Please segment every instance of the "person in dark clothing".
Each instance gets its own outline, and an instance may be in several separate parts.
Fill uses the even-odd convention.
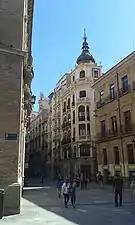
[[[114,180],[113,184],[114,196],[115,205],[116,207],[119,206],[117,205],[122,206],[122,196],[123,186],[123,182],[122,178],[118,175],[117,175]],[[118,196],[119,197],[119,205],[118,203]]]
[[[74,179],[75,180],[71,181],[69,189],[70,197],[71,197],[71,201],[73,208],[75,208],[76,198],[76,189],[77,185],[76,184],[76,180]]]

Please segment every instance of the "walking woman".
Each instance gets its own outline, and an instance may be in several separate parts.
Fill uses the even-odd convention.
[[[64,198],[64,203],[66,209],[68,206],[69,196],[69,192],[70,184],[68,179],[66,177],[66,181],[63,183],[62,187],[62,191]]]

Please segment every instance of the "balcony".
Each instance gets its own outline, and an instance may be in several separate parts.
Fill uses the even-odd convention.
[[[119,97],[121,97],[123,95],[127,94],[131,92],[131,87],[132,86],[128,85],[124,87],[119,90]]]
[[[67,128],[65,127],[71,126],[71,121],[67,121],[69,122],[63,122],[62,127],[63,128]]]
[[[64,137],[61,143],[63,145],[71,143],[71,137],[69,135],[68,137]]]
[[[90,98],[86,97],[84,97],[77,99],[77,101],[78,103],[83,102],[90,102]]]
[[[77,84],[85,82],[89,81],[88,80],[88,78],[86,77],[82,77],[84,78],[80,78],[76,80],[75,81],[76,85]]]
[[[28,65],[27,64],[24,68],[23,73],[24,84],[26,84],[30,85],[32,81],[32,80],[34,77],[33,67]]]
[[[105,140],[109,138],[118,137],[120,137],[124,135],[128,135],[134,133],[135,133],[135,125],[131,124],[130,126],[124,125],[120,128],[116,130],[107,130],[103,133],[101,133],[101,132],[97,134],[97,140]]]
[[[86,139],[86,135],[82,135],[78,137],[80,138],[78,139]]]
[[[119,93],[116,93],[115,91],[114,96],[109,95],[105,97],[103,101],[101,103],[100,101],[96,102],[96,107],[98,110],[101,106],[102,107],[107,104],[115,100],[119,97],[123,97],[122,96],[127,94],[131,92],[131,91],[135,91],[135,81],[131,83],[133,84],[131,86],[130,84],[120,89],[119,88]]]

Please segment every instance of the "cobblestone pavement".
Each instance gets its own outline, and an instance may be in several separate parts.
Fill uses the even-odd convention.
[[[21,214],[19,215],[8,217],[3,218],[0,222],[1,225],[5,225],[8,224],[13,225],[16,223],[20,225],[33,225],[37,224],[58,225],[62,224],[65,225],[102,225],[100,224],[109,225],[135,225],[135,217],[134,215],[135,205],[132,198],[131,200],[131,194],[129,190],[124,190],[124,200],[123,207],[119,208],[115,208],[113,204],[113,197],[112,192],[110,188],[105,188],[102,190],[92,186],[87,190],[77,190],[77,202],[76,209],[72,209],[71,203],[69,203],[69,206],[66,210],[63,206],[63,198],[58,199],[56,195],[56,190],[53,186],[49,187],[48,185],[44,187],[37,187],[27,188],[24,192],[24,197],[22,200],[22,207]]]

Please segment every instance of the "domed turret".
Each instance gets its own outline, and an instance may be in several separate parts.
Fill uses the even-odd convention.
[[[84,40],[82,46],[82,51],[81,55],[77,58],[77,64],[88,62],[96,63],[95,62],[95,60],[89,51],[89,47],[87,41],[86,33],[84,29],[84,39],[83,37]]]

